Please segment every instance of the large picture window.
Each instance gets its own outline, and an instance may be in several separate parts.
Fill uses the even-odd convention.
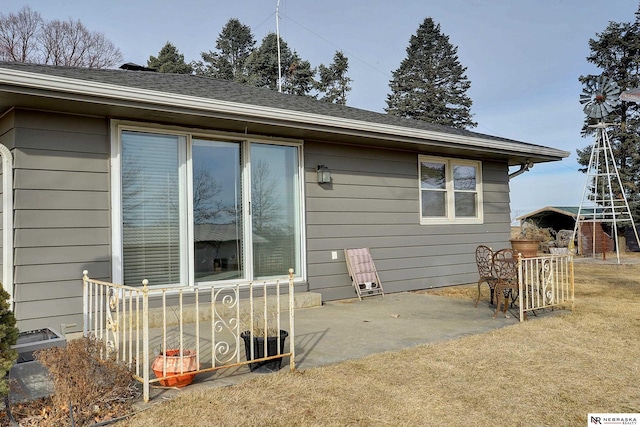
[[[129,285],[138,285],[146,278],[151,285],[190,285],[229,281],[273,280],[287,276],[289,268],[293,268],[299,278],[303,275],[303,230],[301,168],[301,145],[294,143],[264,143],[258,140],[223,138],[178,133],[174,134],[116,126],[118,138],[115,142],[114,170],[119,171],[113,206],[120,206],[114,217],[114,242],[121,238],[119,248],[114,245],[114,259],[121,260],[121,264],[114,263],[114,279]]]
[[[426,156],[419,156],[419,173],[420,193],[421,223],[426,224],[459,223],[477,223],[482,221],[482,209],[481,162]]]

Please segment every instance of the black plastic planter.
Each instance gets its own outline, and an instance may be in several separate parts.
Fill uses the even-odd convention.
[[[11,347],[18,353],[18,357],[16,363],[22,363],[34,361],[33,353],[38,350],[54,347],[66,347],[66,338],[56,331],[50,328],[43,328],[43,329],[21,332],[18,337],[16,344]]]
[[[250,331],[246,331],[240,334],[244,340],[245,352],[247,361],[278,355],[278,336],[267,337],[267,356],[264,356],[264,336],[257,336],[253,337],[254,347],[254,359],[251,358],[251,335]],[[249,364],[250,372],[260,367],[264,367],[270,371],[278,371],[281,367],[282,357],[278,357],[267,361],[258,362]],[[284,348],[286,339],[288,336],[288,332],[280,329],[280,354],[285,353]]]

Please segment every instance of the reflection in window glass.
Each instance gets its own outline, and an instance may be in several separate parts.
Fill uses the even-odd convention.
[[[480,162],[424,156],[419,156],[420,189],[421,205],[421,220],[425,223],[440,223],[461,221],[462,222],[471,222],[482,219],[480,171]]]
[[[446,202],[446,193],[442,192],[424,191],[422,195],[422,217],[447,217]]]
[[[475,191],[476,187],[476,168],[472,166],[468,166],[454,165],[453,169],[454,179],[454,190],[468,190]]]
[[[254,277],[260,278],[286,275],[290,267],[299,272],[301,255],[300,236],[298,165],[297,147],[252,143],[250,148],[251,166],[251,207],[253,239],[253,259]]]
[[[475,193],[457,192],[455,195],[455,213],[456,217],[476,217],[477,213],[476,206],[477,206]]]
[[[196,282],[233,279],[243,277],[242,247],[243,247],[242,231],[240,143],[234,142],[225,142],[194,140],[192,151],[194,240],[194,273]]]
[[[446,189],[446,171],[444,163],[425,162],[421,162],[421,189]]]

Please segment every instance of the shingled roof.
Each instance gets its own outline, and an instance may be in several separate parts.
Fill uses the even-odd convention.
[[[268,107],[376,123],[384,123],[397,126],[440,132],[510,141],[509,139],[486,135],[427,122],[409,119],[316,100],[310,97],[287,94],[264,88],[259,88],[219,79],[195,75],[175,74],[114,69],[96,69],[50,66],[11,62],[1,62],[0,67],[28,72],[116,85],[210,99]]]
[[[538,147],[549,160],[558,160],[563,157],[567,157],[569,153],[547,147],[445,126],[418,120],[414,120],[316,100],[310,97],[279,93],[275,91],[202,76],[116,69],[91,69],[8,62],[0,62],[0,69],[12,70],[24,73],[33,73],[50,77],[87,82],[89,84],[117,86],[130,89],[169,94],[197,99],[259,107],[293,113],[300,113],[298,117],[309,115],[352,121],[376,126],[385,125],[411,130],[425,131],[455,138],[471,138],[489,142],[494,141],[507,147],[512,144],[529,146],[525,151],[536,152]]]

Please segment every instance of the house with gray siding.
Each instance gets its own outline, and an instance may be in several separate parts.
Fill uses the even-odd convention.
[[[82,328],[82,270],[88,270],[91,277],[137,287],[147,278],[151,286],[166,287],[181,285],[205,287],[213,284],[270,281],[284,278],[292,267],[299,290],[320,293],[325,301],[355,297],[344,259],[344,248],[370,247],[386,293],[470,283],[477,280],[474,253],[476,245],[507,246],[510,234],[509,167],[561,160],[569,153],[553,148],[377,113],[198,76],[127,70],[97,70],[0,62],[0,153],[2,160],[2,284],[9,294],[21,331],[72,323]],[[329,170],[330,182],[318,183],[318,168]]]

